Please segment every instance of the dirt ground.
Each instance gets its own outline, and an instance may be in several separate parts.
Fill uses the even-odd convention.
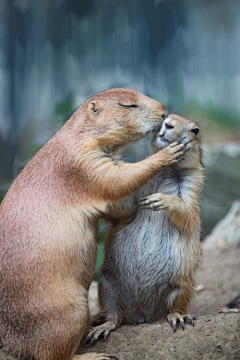
[[[185,330],[178,329],[175,335],[166,322],[157,324],[132,326],[123,326],[117,331],[109,335],[109,341],[105,342],[101,340],[91,349],[87,349],[88,352],[94,351],[108,353],[118,356],[118,360],[140,360],[144,359],[149,360],[191,360],[198,359],[207,360],[212,359],[240,360],[240,339],[239,334],[240,314],[227,313],[214,315],[203,316],[198,319],[194,328],[190,325],[186,326]]]
[[[197,315],[204,315],[213,314],[221,310],[234,298],[240,294],[240,247],[237,248],[228,244],[222,243],[222,245],[212,249],[207,249],[203,248],[203,256],[201,265],[196,277],[196,283],[205,287],[202,291],[197,292],[191,304],[189,311]]]
[[[240,249],[222,242],[213,249],[207,249],[203,245],[203,253],[202,262],[196,277],[196,283],[201,291],[197,291],[189,309],[189,313],[194,313],[197,317],[194,328],[187,324],[185,330],[180,329],[174,334],[169,324],[165,321],[156,324],[132,326],[123,326],[116,331],[111,333],[107,342],[101,341],[88,351],[106,352],[117,355],[120,360],[133,360],[142,359],[151,360],[166,359],[170,360],[191,359],[201,359],[205,360],[212,359],[229,359],[240,360],[240,312],[230,312],[222,313],[221,311],[227,311],[226,306],[233,298],[240,294]]]
[[[201,286],[202,290],[196,293],[191,305],[189,312],[193,313],[199,317],[195,323],[195,328],[187,324],[185,330],[178,329],[175,335],[166,320],[160,323],[132,326],[122,326],[116,331],[110,334],[107,342],[101,340],[91,349],[79,349],[78,353],[95,351],[114,354],[121,360],[137,360],[143,359],[150,360],[167,359],[172,360],[189,359],[201,359],[205,360],[212,359],[240,360],[240,312],[224,312],[219,313],[226,305],[230,301],[240,293],[240,248],[232,247],[223,243],[213,249],[207,249],[203,248],[203,259],[195,281]],[[14,360],[12,356],[5,354],[0,348],[0,360]],[[96,298],[91,300],[92,302],[91,307],[96,306]]]

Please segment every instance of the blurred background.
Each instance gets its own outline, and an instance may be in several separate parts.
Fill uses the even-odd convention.
[[[235,0],[56,0],[0,0],[0,198],[2,199],[11,183],[26,163],[34,154],[87,98],[97,92],[113,87],[132,87],[161,102],[168,108],[169,112],[176,112],[196,121],[200,124],[204,146],[204,161],[206,177],[202,205],[202,218],[205,235],[209,234],[214,226],[229,210],[234,200],[240,198],[240,10],[240,1]],[[128,161],[137,161],[149,153],[149,141],[145,140],[140,143],[130,146],[125,154]],[[97,267],[102,262],[101,242]],[[99,230],[104,231],[106,225],[101,222]]]

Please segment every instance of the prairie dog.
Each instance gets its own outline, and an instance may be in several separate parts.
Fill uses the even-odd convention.
[[[183,160],[172,166],[160,170],[153,179],[132,195],[121,201],[111,212],[120,215],[120,223],[110,228],[105,245],[105,259],[101,271],[99,283],[99,301],[102,312],[95,317],[92,325],[98,325],[89,330],[84,342],[95,343],[101,334],[106,339],[109,333],[122,324],[135,324],[160,320],[166,317],[176,332],[176,322],[180,321],[184,329],[184,320],[193,322],[195,315],[187,315],[187,306],[192,296],[194,283],[193,276],[199,262],[201,253],[200,240],[199,195],[203,181],[201,159],[202,151],[198,124],[177,115],[170,115],[164,120],[161,130],[152,137],[152,149],[154,153],[167,146],[173,141],[177,141],[185,137],[184,142],[189,144]]]
[[[94,270],[97,248],[96,241],[98,218],[107,215],[109,205],[132,193],[154,176],[160,168],[176,162],[183,152],[184,144],[176,144],[163,150],[136,164],[126,164],[114,154],[120,146],[144,137],[151,131],[158,129],[167,113],[163,105],[132,89],[112,89],[93,96],[83,104],[27,165],[11,186],[0,207],[0,338],[6,351],[22,358],[40,360],[61,360],[108,359],[112,357],[102,354],[74,355],[74,351],[88,328],[90,320],[87,301],[87,294]]]

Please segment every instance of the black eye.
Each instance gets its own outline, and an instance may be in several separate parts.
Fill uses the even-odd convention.
[[[165,125],[167,129],[173,129],[174,127],[173,126],[166,123]]]
[[[122,103],[118,103],[118,105],[125,107],[136,107],[134,108],[139,107],[137,105],[129,102],[124,102]]]
[[[192,130],[191,128],[191,132],[192,132],[197,135],[199,132],[199,128],[193,128]]]

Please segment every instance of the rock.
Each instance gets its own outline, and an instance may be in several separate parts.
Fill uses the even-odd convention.
[[[205,289],[205,285],[203,284],[197,284],[199,285],[195,286],[195,289],[194,289],[196,293],[203,291]]]
[[[204,241],[203,246],[203,254],[201,263],[195,277],[196,284],[203,284],[206,288],[202,291],[196,292],[192,300],[188,312],[196,315],[196,316],[216,313],[224,308],[237,308],[237,301],[239,300],[240,288],[239,276],[240,272],[240,247],[236,247],[235,245],[225,243],[225,247],[216,246],[209,249]]]
[[[237,246],[240,245],[240,200],[236,200],[232,205],[231,209],[228,213],[214,228],[209,236],[205,239],[204,248],[213,248],[216,246],[223,247],[227,244],[233,244]]]
[[[219,221],[225,217],[229,210],[232,204],[236,199],[240,199],[240,188],[239,184],[240,174],[240,145],[237,143],[231,142],[233,143],[223,143],[211,145],[207,144],[203,144],[203,159],[205,178],[202,201],[201,212],[202,224],[205,235],[208,235]]]

